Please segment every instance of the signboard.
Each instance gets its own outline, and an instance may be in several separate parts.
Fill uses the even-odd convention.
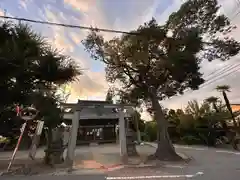
[[[37,127],[35,131],[35,133],[33,137],[32,144],[30,148],[29,157],[34,160],[36,155],[37,147],[39,143],[40,138],[42,131],[44,123],[44,121],[38,121]]]
[[[35,108],[31,107],[27,107],[21,110],[19,106],[16,107],[17,115],[18,116],[20,116],[24,121],[25,119],[25,123],[22,125],[20,136],[19,136],[17,144],[12,155],[12,157],[9,163],[7,170],[8,173],[14,160],[20,144],[26,127],[27,125],[27,121],[32,120],[37,116],[38,112]]]

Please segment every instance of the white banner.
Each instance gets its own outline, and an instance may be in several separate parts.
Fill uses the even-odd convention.
[[[32,140],[32,144],[30,149],[29,156],[31,159],[35,159],[37,148],[40,138],[41,134],[43,129],[44,121],[38,121],[37,128],[36,127],[35,133]]]
[[[36,130],[36,135],[41,135],[44,123],[44,121],[38,121],[38,124]]]

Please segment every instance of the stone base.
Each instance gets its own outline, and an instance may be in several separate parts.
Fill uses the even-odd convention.
[[[138,155],[135,144],[128,144],[127,147],[127,152],[128,156],[138,156]]]
[[[56,164],[60,164],[64,162],[63,153],[65,151],[61,150],[45,150],[45,159],[46,163],[48,163],[52,165]],[[46,159],[47,158],[49,159]]]
[[[89,146],[98,146],[100,144],[96,143],[90,143]]]

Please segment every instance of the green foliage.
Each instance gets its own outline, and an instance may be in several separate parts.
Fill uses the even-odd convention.
[[[122,102],[129,103],[134,103],[137,105],[145,104],[147,108],[154,116],[154,118],[157,122],[159,130],[167,128],[166,118],[163,109],[158,102],[178,94],[183,94],[184,90],[189,89],[196,90],[204,81],[200,72],[200,63],[204,60],[211,61],[215,59],[226,60],[239,53],[240,47],[240,43],[228,36],[232,28],[227,17],[218,12],[219,8],[217,0],[189,0],[181,6],[177,12],[172,13],[167,21],[164,25],[159,25],[154,18],[140,26],[129,34],[125,34],[120,37],[116,37],[108,41],[103,38],[99,33],[93,30],[86,38],[83,42],[86,50],[90,54],[93,59],[104,62],[106,66],[106,78],[108,82],[113,83],[117,82],[120,86],[115,94],[119,95]],[[161,133],[162,137],[159,137],[159,143],[166,141],[165,135]],[[166,148],[171,148],[170,141],[164,144]],[[196,113],[194,116],[200,117]]]
[[[106,99],[105,100],[111,103],[113,103],[114,91],[112,89],[108,89],[107,96],[106,94]]]
[[[185,144],[192,145],[201,144],[202,142],[203,141],[199,138],[192,135],[185,135],[187,136],[183,136],[181,139],[181,141],[185,143]]]
[[[196,100],[192,100],[194,101],[189,101],[187,106],[186,110],[185,110],[187,114],[191,114],[193,117],[197,119],[198,118],[202,118],[205,114],[210,113],[210,109],[211,111],[209,103],[204,103],[200,106]]]
[[[230,91],[230,86],[228,85],[219,85],[216,87],[216,91],[217,90],[221,92],[225,91],[228,92]]]
[[[220,85],[222,86],[217,86],[216,89],[221,92],[222,92],[223,97],[227,108],[229,112],[231,115],[234,125],[236,131],[239,131],[238,124],[235,119],[234,114],[231,107],[229,100],[227,96],[227,93],[225,93],[230,91],[230,86],[228,85]]]
[[[215,110],[208,101],[208,97],[201,105],[195,100],[189,101],[187,107],[183,110],[179,109],[175,110],[171,109],[166,112],[165,116],[169,123],[169,127],[168,130],[171,138],[173,142],[177,143],[192,144],[203,144],[211,146],[215,145],[216,139],[226,134],[227,130],[224,126],[225,121],[231,118],[231,115],[225,106],[223,107],[221,102],[219,99],[217,105],[218,111]],[[146,134],[152,134],[150,140],[156,140],[157,132],[157,124],[153,121],[146,124]]]
[[[74,81],[80,73],[79,68],[72,59],[64,55],[55,49],[52,48],[43,37],[32,30],[31,27],[25,24],[14,24],[11,22],[0,22],[0,59],[1,63],[0,68],[0,92],[2,96],[0,103],[0,124],[1,122],[0,134],[3,134],[7,137],[12,137],[18,134],[21,123],[22,123],[16,115],[15,109],[17,104],[24,107],[34,105],[40,112],[38,118],[44,120],[47,126],[56,127],[56,125],[60,123],[61,119],[60,98],[56,95],[57,89],[62,85]]]
[[[3,143],[8,143],[9,141],[9,139],[5,137],[1,136],[0,137],[0,144]]]
[[[146,125],[145,130],[145,140],[150,141],[156,141],[157,139],[157,130],[158,132],[156,122],[152,121],[150,122],[146,122],[145,127]]]
[[[133,124],[135,129],[139,129],[140,132],[144,132],[145,128],[145,124],[143,120],[141,119],[141,115],[138,111],[134,111],[133,116],[132,114]]]
[[[178,11],[172,14],[164,25],[158,25],[155,19],[153,19],[143,25],[139,26],[137,30],[131,32],[131,35],[127,34],[105,41],[101,35],[94,31],[91,32],[83,42],[87,52],[96,60],[100,60],[106,64],[106,77],[109,82],[113,83],[117,81],[123,86],[118,89],[118,93],[124,102],[133,102],[137,104],[144,102],[152,101],[153,97],[162,100],[177,94],[182,94],[184,90],[189,88],[196,89],[204,82],[202,75],[199,71],[199,65],[204,59],[211,60],[218,58],[225,60],[237,54],[240,48],[240,44],[233,39],[228,38],[220,39],[215,34],[227,36],[232,28],[227,17],[218,13],[219,7],[216,0],[191,0],[183,4]],[[154,93],[148,88],[154,88]],[[170,37],[169,32],[172,34]]]

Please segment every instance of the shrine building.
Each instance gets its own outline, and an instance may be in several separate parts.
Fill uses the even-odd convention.
[[[67,103],[62,105],[64,109],[64,122],[71,126],[75,110],[79,111],[78,119],[79,121],[79,125],[77,135],[77,139],[76,144],[79,145],[94,143],[112,143],[117,141],[118,137],[118,132],[119,117],[118,108],[124,108],[124,118],[126,122],[126,125],[131,116],[132,111],[133,113],[133,108],[129,105],[114,104],[110,102],[106,101],[81,100],[77,101],[79,102],[75,103]]]

